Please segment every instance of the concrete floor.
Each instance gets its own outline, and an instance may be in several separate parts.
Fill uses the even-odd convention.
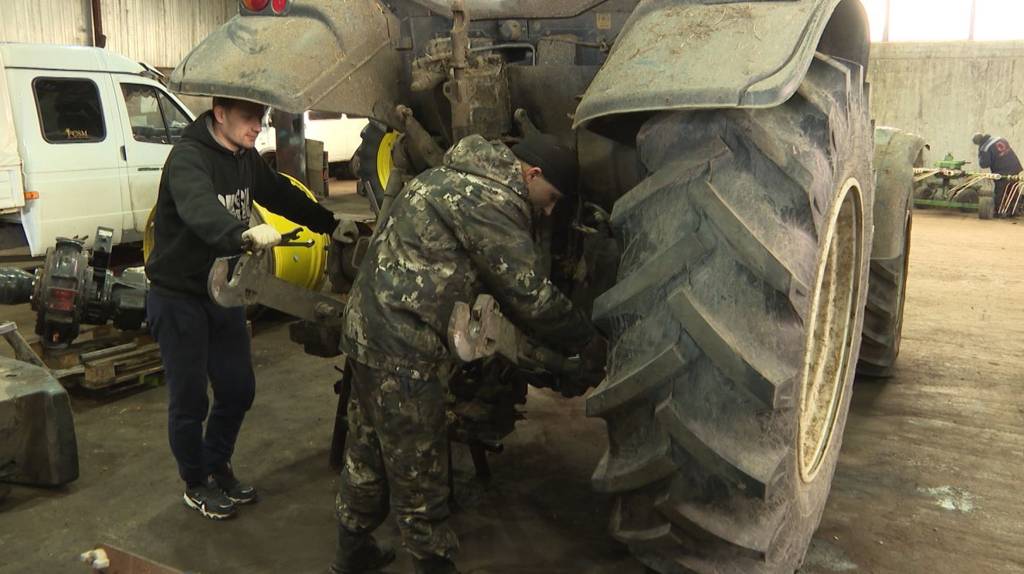
[[[897,376],[887,382],[858,381],[831,499],[802,572],[959,573],[1024,572],[1024,502],[1016,485],[1024,471],[1023,308],[1018,295],[1024,286],[1024,226],[1002,221],[982,222],[964,215],[921,212],[916,215],[903,349]],[[82,477],[58,491],[16,487],[0,508],[0,572],[86,572],[72,557],[98,542],[111,543],[177,567],[210,573],[322,572],[332,555],[334,531],[332,513],[336,478],[325,466],[334,408],[332,361],[307,357],[288,341],[284,322],[258,323],[254,347],[259,385],[256,403],[244,427],[235,459],[238,472],[258,484],[264,499],[228,523],[207,522],[184,508],[165,436],[166,394],[158,387],[113,400],[75,399]],[[526,419],[507,442],[505,453],[491,458],[496,479],[485,489],[472,482],[467,457],[458,459],[458,499],[465,509],[452,520],[462,539],[461,566],[470,573],[641,573],[644,569],[605,534],[609,500],[591,492],[587,480],[604,447],[603,423],[583,416],[583,399],[568,401],[538,390],[532,394]],[[2,313],[29,325],[25,308],[7,308]],[[389,572],[410,572],[405,556]],[[381,536],[394,540],[396,531],[389,522]]]

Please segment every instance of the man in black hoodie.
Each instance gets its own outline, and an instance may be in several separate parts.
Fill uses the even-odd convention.
[[[168,156],[160,183],[155,216],[155,244],[145,268],[152,285],[147,302],[148,324],[160,347],[169,395],[169,442],[185,484],[184,502],[208,518],[221,519],[235,515],[235,505],[257,501],[256,489],[235,478],[230,462],[241,423],[254,398],[255,382],[244,308],[220,308],[207,296],[207,278],[215,257],[237,255],[246,247],[256,251],[271,248],[282,240],[279,232],[267,223],[249,228],[252,201],[318,233],[344,233],[349,226],[339,224],[331,212],[312,201],[286,178],[270,169],[254,149],[264,110],[262,104],[214,97],[213,108],[190,125]],[[215,394],[211,412],[207,395],[208,378]]]

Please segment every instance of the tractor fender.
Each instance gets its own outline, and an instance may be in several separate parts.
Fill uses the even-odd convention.
[[[876,127],[874,137],[875,204],[873,208],[874,238],[872,253],[872,260],[898,258],[903,252],[907,210],[912,208],[913,196],[913,168],[923,166],[922,153],[926,143],[923,138],[915,134],[891,127]]]
[[[191,51],[170,76],[170,89],[184,94],[231,97],[263,103],[279,110],[298,114],[310,109],[340,112],[362,117],[385,117],[398,101],[401,62],[395,45],[399,37],[399,23],[395,16],[378,2],[365,0],[335,0],[331,2],[295,2],[285,16],[234,16]]]
[[[866,13],[858,0],[641,0],[624,26],[608,58],[581,100],[574,118],[574,128],[600,117],[624,113],[663,110],[778,107],[798,89],[820,45],[823,52],[867,66],[870,39]]]

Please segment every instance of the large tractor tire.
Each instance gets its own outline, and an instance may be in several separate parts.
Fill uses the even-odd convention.
[[[649,119],[641,129],[636,143],[647,177],[614,204],[613,223],[623,247],[617,284],[595,301],[594,318],[609,333],[612,346],[606,378],[587,400],[588,415],[606,419],[610,447],[592,476],[596,489],[615,495],[610,532],[651,569],[661,573],[791,573],[800,566],[827,499],[846,421],[867,288],[873,185],[869,154],[871,138],[862,66],[818,54],[797,93],[787,103],[772,109],[666,112]]]
[[[874,237],[870,267],[868,297],[866,306],[862,340],[857,369],[859,375],[880,378],[891,376],[900,350],[910,252],[913,211],[913,169],[923,164],[921,153],[925,141],[916,135],[893,128],[879,127],[875,131],[874,166],[875,170]]]
[[[361,131],[361,142],[352,159],[351,166],[355,176],[359,181],[361,195],[367,191],[365,182],[374,195],[378,206],[383,203],[384,194],[390,175],[391,168],[393,163],[392,152],[399,136],[398,132],[389,129],[382,123],[372,120]]]

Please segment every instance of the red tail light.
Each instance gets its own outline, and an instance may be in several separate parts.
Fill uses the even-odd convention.
[[[292,4],[291,0],[239,0],[240,4],[240,13],[244,15],[283,15],[287,13]]]
[[[257,13],[263,11],[267,6],[270,0],[240,0],[241,7],[248,11]]]
[[[59,288],[50,288],[47,305],[51,310],[68,312],[73,311],[77,292],[73,289]]]

